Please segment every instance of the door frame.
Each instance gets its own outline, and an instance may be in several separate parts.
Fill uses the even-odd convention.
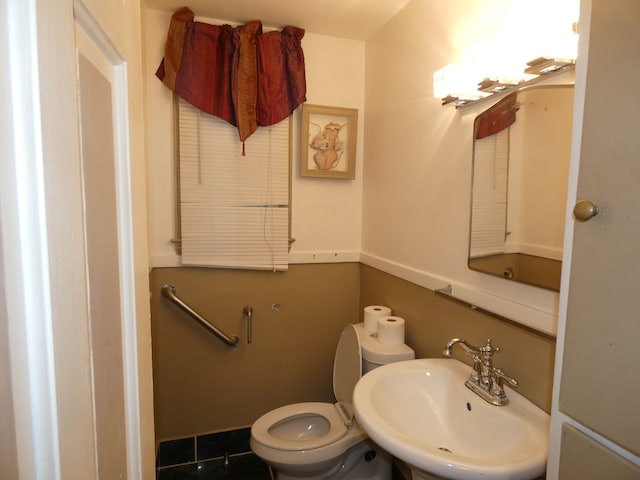
[[[132,201],[130,187],[130,169],[127,82],[127,66],[125,60],[86,6],[80,2],[75,2],[74,10],[76,27],[75,34],[76,52],[77,58],[82,54],[110,81],[112,89],[112,109],[114,120],[113,130],[114,144],[116,189],[118,240],[119,259],[118,264],[120,291],[120,309],[124,384],[127,463],[128,478],[140,478],[142,463],[140,441],[142,434],[140,426],[140,407],[138,395],[137,346],[134,257],[134,246],[132,226]]]
[[[140,59],[141,46],[130,33],[136,28],[139,37],[139,5],[118,0],[81,2],[40,0],[0,0],[7,51],[0,59],[1,152],[4,160],[0,163],[0,229],[3,266],[0,289],[4,304],[0,319],[6,326],[12,406],[12,417],[15,434],[15,462],[19,479],[97,478],[89,345],[87,288],[77,94],[75,28],[76,18],[86,22],[89,11],[98,12],[94,26],[107,26],[104,40],[122,55],[120,75],[126,80],[123,104],[125,148],[117,153],[126,160],[118,174],[122,217],[118,220],[131,226],[121,234],[127,246],[123,256],[125,283],[123,302],[127,320],[125,345],[129,480],[154,476],[154,452],[147,247],[146,236],[143,140],[135,139],[130,131],[142,128],[142,114],[131,107],[141,89],[141,75],[130,70],[143,68]],[[129,142],[135,142],[135,160]]]

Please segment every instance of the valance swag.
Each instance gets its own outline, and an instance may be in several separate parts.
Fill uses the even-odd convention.
[[[493,135],[511,126],[516,120],[516,114],[518,107],[515,94],[505,99],[497,104],[488,112],[479,117],[475,129],[475,139],[481,139]]]
[[[228,25],[213,25],[194,21],[194,14],[186,7],[175,12],[171,19],[163,58],[156,75],[168,88],[200,110],[223,119],[238,128],[240,140],[244,142],[259,126],[273,125],[290,116],[298,105],[306,101],[306,86],[304,58],[301,43],[305,30],[289,26],[280,31],[262,32],[261,21],[255,21],[236,27]]]

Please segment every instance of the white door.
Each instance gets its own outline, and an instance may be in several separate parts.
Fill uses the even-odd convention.
[[[640,110],[640,91],[637,86],[640,73],[640,31],[636,25],[640,15],[640,3],[636,0],[590,0],[582,2],[580,23],[581,45],[575,90],[583,100],[578,112],[574,148],[570,212],[576,200],[589,200],[600,209],[597,215],[583,222],[572,222],[568,228],[570,269],[563,273],[562,297],[552,420],[552,436],[548,478],[636,478],[640,478],[640,360],[638,356],[640,337],[640,304],[637,299],[640,288],[640,134],[637,117]]]
[[[154,479],[154,451],[146,238],[143,132],[139,2],[115,0],[19,0],[2,0],[0,7],[5,54],[0,59],[2,161],[0,165],[0,244],[3,270],[0,291],[1,346],[8,346],[8,368],[0,369],[3,386],[8,384],[11,412],[0,416],[1,425],[13,424],[15,447],[3,453],[0,478],[57,480],[92,479]]]

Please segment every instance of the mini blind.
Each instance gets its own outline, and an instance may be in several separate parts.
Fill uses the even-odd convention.
[[[179,170],[182,265],[265,270],[286,270],[288,266],[289,210],[289,118],[273,126],[259,128],[244,144],[245,156],[234,127],[220,119],[202,112],[183,100],[178,98]]]
[[[470,256],[475,257],[504,253],[505,248],[507,213],[509,128],[495,134],[475,141],[473,177],[473,191]]]

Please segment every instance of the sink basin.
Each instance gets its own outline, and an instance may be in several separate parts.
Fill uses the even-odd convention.
[[[511,389],[504,387],[510,402],[508,406],[493,406],[464,386],[472,368],[454,359],[420,359],[400,362],[380,367],[364,375],[356,385],[353,400],[357,420],[373,441],[393,455],[407,463],[414,472],[414,478],[433,478],[498,480],[503,479],[535,479],[545,472],[547,458],[550,418],[545,412]]]

